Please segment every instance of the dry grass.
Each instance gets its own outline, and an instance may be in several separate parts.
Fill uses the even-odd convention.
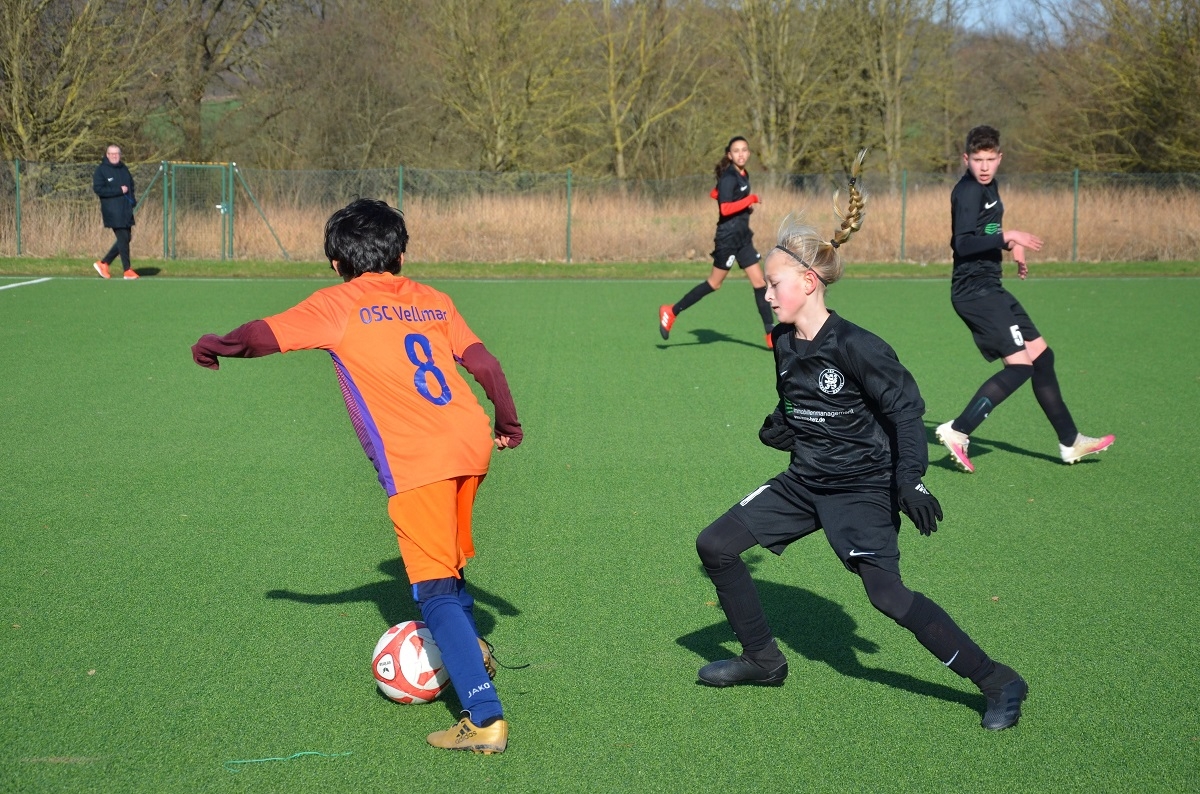
[[[406,197],[404,207],[412,235],[410,259],[416,262],[555,262],[567,257],[566,193],[468,195],[457,199]],[[570,236],[574,262],[707,261],[716,214],[714,202],[702,193],[690,198],[650,199],[609,189],[575,193]],[[1105,186],[1080,193],[1076,257],[1081,261],[1155,261],[1200,259],[1200,194],[1192,190]],[[947,262],[950,256],[949,184],[910,186],[905,202],[898,193],[872,193],[863,230],[844,251],[849,262]],[[111,234],[102,228],[95,200],[43,198],[27,201],[21,209],[22,253],[27,256],[96,258],[111,245]],[[1073,199],[1070,189],[1004,188],[1007,226],[1039,233],[1047,242],[1037,261],[1069,261],[1073,252]],[[300,208],[292,201],[268,202],[261,196],[271,227],[293,260],[321,261],[323,224],[342,200]],[[760,251],[770,246],[778,223],[788,212],[804,208],[808,221],[823,230],[833,230],[832,194],[778,189],[762,190],[763,202],[751,219]],[[198,208],[176,214],[175,255],[181,258],[220,258],[221,216],[215,207],[201,203]],[[236,258],[269,260],[283,258],[271,231],[250,202],[239,199],[234,245]],[[139,211],[132,250],[138,260],[163,257],[161,196],[154,196]],[[17,255],[15,212],[11,203],[0,207],[0,254]]]

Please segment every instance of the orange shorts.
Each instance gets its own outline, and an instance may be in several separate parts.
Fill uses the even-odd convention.
[[[485,475],[468,475],[440,481],[399,493],[389,498],[388,511],[398,539],[401,556],[411,584],[435,579],[456,578],[468,559],[474,556],[471,528],[472,511],[476,493]]]

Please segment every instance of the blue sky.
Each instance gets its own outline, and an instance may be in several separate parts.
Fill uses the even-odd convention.
[[[967,12],[968,24],[975,27],[1001,27],[1012,23],[1025,11],[1029,10],[1032,5],[1028,0],[974,0]]]

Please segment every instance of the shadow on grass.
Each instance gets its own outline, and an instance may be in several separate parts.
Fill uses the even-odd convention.
[[[810,661],[824,663],[842,675],[876,683],[920,695],[960,704],[982,712],[986,704],[983,694],[973,694],[898,672],[862,665],[856,652],[872,654],[879,652],[876,644],[856,634],[857,625],[852,617],[838,604],[803,588],[757,580],[756,585],[769,622],[777,640]],[[676,641],[708,662],[729,657],[731,653],[721,645],[734,639],[728,622],[722,621],[681,637]],[[803,669],[792,663],[790,677],[803,677]]]
[[[399,557],[379,563],[378,569],[390,578],[340,592],[324,594],[306,594],[284,589],[270,590],[265,594],[268,599],[290,600],[300,603],[319,605],[371,602],[375,604],[387,627],[409,620],[421,620],[420,612],[411,594],[411,588]],[[494,613],[505,616],[514,616],[521,613],[512,603],[472,583],[468,580],[468,589],[476,601],[474,616],[481,637],[487,637],[496,626],[496,618]]]
[[[1002,441],[998,441],[972,435],[968,452],[972,462],[997,450],[1003,451],[1051,462],[1061,465],[1060,457],[1019,447]],[[937,421],[924,420],[927,433],[927,443],[935,449],[930,452],[930,465],[952,471],[957,471],[946,450],[936,436]]]
[[[761,350],[767,350],[765,344],[757,344],[740,339],[732,337],[724,333],[708,329],[694,329],[689,332],[695,337],[697,341],[666,344],[661,343],[656,346],[661,350],[666,350],[671,348],[724,342],[742,345]]]
[[[159,275],[161,272],[161,268],[153,266],[139,266],[130,268],[139,276],[147,276],[151,277]]]
[[[375,603],[387,627],[409,620],[421,620],[420,612],[411,594],[411,586],[404,571],[401,558],[382,561],[377,568],[389,578],[347,590],[325,594],[306,594],[284,589],[270,590],[265,594],[268,599],[279,599],[317,605],[369,602]],[[468,589],[476,601],[474,616],[480,637],[486,637],[495,628],[496,620],[493,611],[505,616],[514,616],[521,613],[512,603],[468,581]],[[460,707],[455,698],[443,695],[439,699],[456,721],[459,717]],[[378,696],[387,699],[380,690]]]

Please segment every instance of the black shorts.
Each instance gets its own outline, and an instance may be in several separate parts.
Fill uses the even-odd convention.
[[[953,308],[971,331],[975,344],[987,361],[994,361],[1024,350],[1027,342],[1041,337],[1040,333],[1016,298],[1005,289],[1000,292],[970,299],[952,301]]]
[[[750,494],[729,511],[745,524],[758,544],[779,556],[788,545],[822,528],[829,544],[848,570],[856,573],[856,566],[864,562],[899,575],[898,533],[900,525],[899,508],[893,493],[885,490],[835,491],[805,487],[790,471],[785,471]]]
[[[735,242],[734,247],[727,247],[726,241],[718,241],[712,254],[714,267],[723,270],[730,271],[735,262],[743,269],[758,263],[760,259],[760,255],[754,247],[751,241],[747,240],[739,244]]]

